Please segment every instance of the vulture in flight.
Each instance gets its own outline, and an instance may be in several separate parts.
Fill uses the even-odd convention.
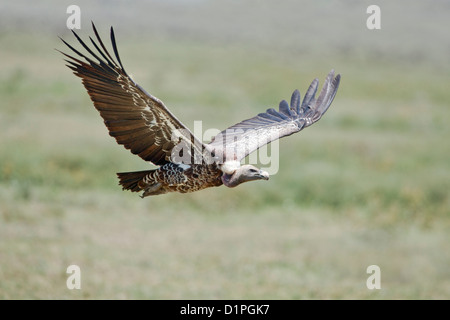
[[[85,61],[60,51],[66,58],[67,66],[81,79],[95,107],[99,112],[110,134],[120,144],[146,161],[153,163],[159,168],[144,171],[117,173],[120,185],[126,190],[142,193],[141,197],[176,192],[186,193],[224,184],[228,187],[234,187],[248,181],[269,179],[268,173],[252,165],[241,165],[241,160],[259,148],[277,139],[300,131],[318,121],[327,110],[335,97],[340,81],[340,75],[335,76],[334,69],[329,73],[317,99],[315,95],[318,88],[318,79],[313,80],[302,101],[298,90],[294,91],[289,104],[284,100],[280,102],[278,111],[272,108],[249,119],[241,121],[216,135],[209,144],[203,143],[166,107],[162,101],[147,92],[133,80],[125,70],[120,59],[112,26],[110,31],[110,35],[114,58],[107,50],[93,23],[92,26],[97,42],[90,37],[94,49],[90,48],[73,30],[74,35],[88,54],[82,53],[60,38],[70,49]]]

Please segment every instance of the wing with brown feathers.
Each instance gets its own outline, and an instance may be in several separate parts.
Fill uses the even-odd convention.
[[[311,84],[302,102],[299,91],[296,89],[292,95],[290,105],[284,100],[280,102],[278,111],[272,108],[268,109],[265,113],[261,113],[254,117],[243,121],[230,127],[218,134],[208,146],[212,149],[216,157],[223,162],[230,160],[235,160],[240,161],[252,152],[265,145],[277,139],[300,131],[318,121],[327,110],[331,104],[337,92],[340,80],[340,75],[334,76],[334,69],[328,75],[317,100],[315,98],[318,86],[318,79],[315,79]]]
[[[122,65],[117,48],[113,28],[111,27],[110,35],[115,57],[117,61],[110,55],[99,36],[94,24],[92,25],[98,44],[90,37],[90,39],[98,54],[91,50],[80,38],[77,34],[73,32],[76,38],[92,57],[83,54],[61,39],[69,48],[79,56],[85,59],[87,63],[65,53],[61,52],[68,58],[67,65],[80,78],[96,108],[104,120],[110,135],[114,137],[116,141],[134,154],[138,155],[143,159],[158,165],[162,165],[168,162],[175,162],[171,157],[172,149],[181,142],[190,147],[188,151],[192,155],[202,155],[202,149],[206,147],[171,113],[159,99],[149,94],[128,75]]]

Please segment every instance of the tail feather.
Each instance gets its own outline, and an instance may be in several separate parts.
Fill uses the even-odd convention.
[[[119,183],[123,188],[123,190],[129,190],[133,192],[139,192],[143,190],[143,189],[139,184],[143,179],[145,177],[151,173],[156,170],[148,170],[144,171],[130,172],[117,173],[117,175],[119,179]]]

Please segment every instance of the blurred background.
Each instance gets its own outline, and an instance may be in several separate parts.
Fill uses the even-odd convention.
[[[446,1],[269,1],[191,0],[151,1],[17,1],[0,2],[0,299],[432,299],[450,299],[450,142],[450,60],[450,3]],[[108,46],[109,27],[113,24],[123,65],[139,84],[159,98],[190,128],[196,120],[203,120],[203,128],[222,129],[286,100],[297,87],[303,94],[316,76],[322,83],[332,67],[342,75],[341,87],[330,109],[320,122],[296,135],[280,140],[280,171],[269,180],[245,184],[235,189],[213,188],[187,195],[171,194],[143,199],[134,193],[121,191],[115,172],[144,170],[150,166],[112,140],[79,79],[70,72],[56,48],[68,52],[57,36],[81,48],[66,26],[68,6],[76,3],[81,9],[81,28],[78,32],[83,39],[93,35],[89,22],[93,20]],[[368,30],[366,8],[373,3],[381,8],[381,30]],[[68,290],[66,268],[73,263],[81,268],[81,290]],[[368,290],[366,268],[377,264],[381,270],[381,290]]]

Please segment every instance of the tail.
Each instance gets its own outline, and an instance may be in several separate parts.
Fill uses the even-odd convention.
[[[117,173],[117,175],[119,179],[119,183],[123,188],[123,190],[129,190],[133,192],[139,192],[145,189],[145,183],[140,184],[146,176],[155,171],[156,170],[148,170],[146,171],[129,172]]]

